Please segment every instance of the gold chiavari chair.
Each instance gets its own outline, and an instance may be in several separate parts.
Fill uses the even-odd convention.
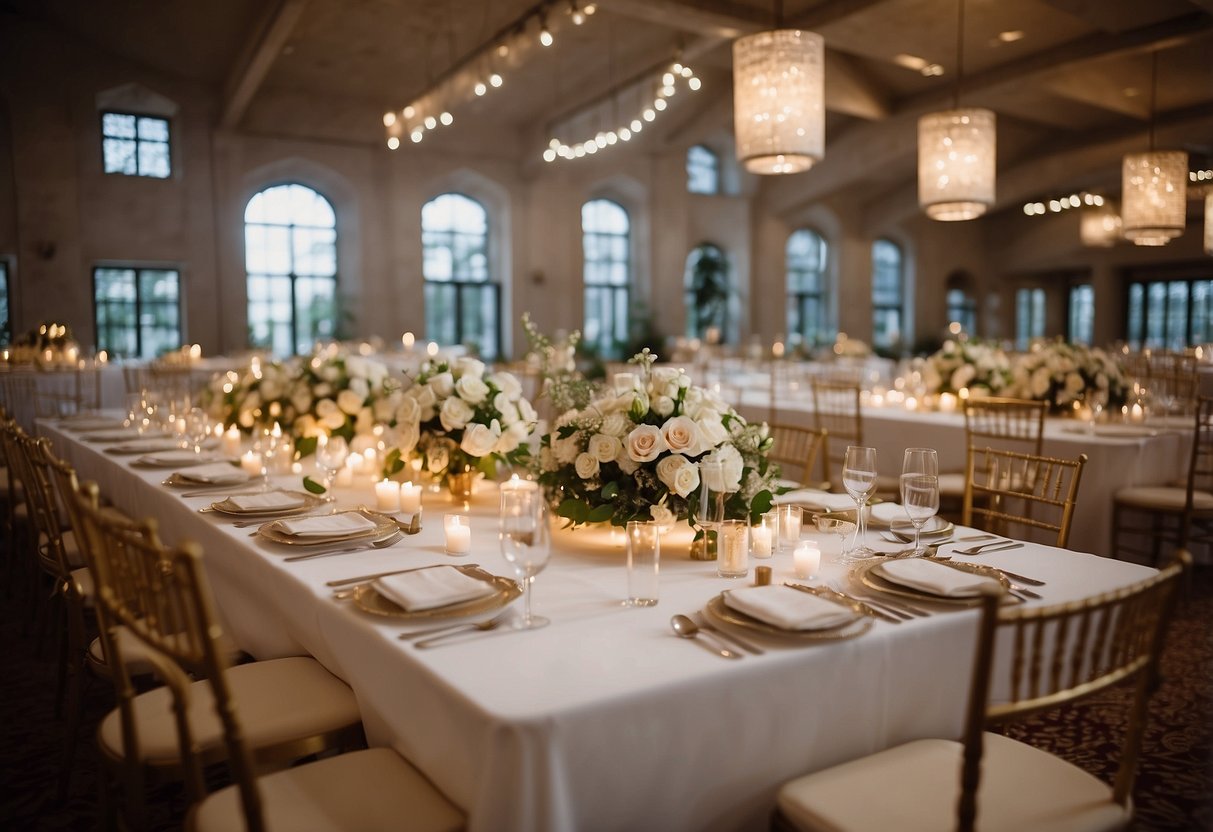
[[[3,519],[8,587],[15,583],[23,565],[20,561],[17,548],[20,532],[28,523],[28,509],[21,480],[17,472],[14,460],[15,451],[10,449],[12,433],[17,424],[15,420],[9,418],[8,411],[4,406],[0,406],[0,462],[3,466],[0,478],[0,496],[3,500]]]
[[[974,448],[989,447],[1020,451],[1040,456],[1043,448],[1043,428],[1047,407],[1046,402],[1008,398],[991,397],[965,399],[963,406],[965,427],[966,469],[969,455]],[[966,475],[963,471],[942,473],[939,478],[941,511],[944,515],[959,514],[963,500]]]
[[[1055,533],[1055,537],[1048,542],[1059,547],[1066,547],[1075,508],[1082,472],[1088,457],[1083,453],[1076,459],[1060,459],[988,448],[970,450],[962,515],[962,524],[1007,536],[1028,538],[1039,537],[1038,531]]]
[[[1213,399],[1200,397],[1197,404],[1187,480],[1183,485],[1132,486],[1118,490],[1114,495],[1112,521],[1113,556],[1119,558],[1126,554],[1148,553],[1152,565],[1158,563],[1165,543],[1185,549],[1194,541],[1213,543]],[[1146,523],[1137,522],[1144,517]]]
[[[780,465],[782,479],[792,486],[813,485],[817,487],[829,481],[829,471],[827,461],[822,454],[821,479],[814,479],[813,473],[818,456],[827,442],[827,431],[783,424],[771,424],[770,431],[773,443],[769,456],[770,460]]]
[[[362,829],[385,828],[452,830],[463,828],[465,818],[408,763],[388,748],[347,753],[257,778],[255,771],[272,761],[283,762],[323,750],[358,723],[353,693],[311,658],[290,658],[229,667],[197,545],[187,543],[171,550],[161,544],[152,520],[133,528],[109,521],[97,511],[95,486],[86,485],[79,494],[86,525],[100,538],[96,553],[98,618],[119,682],[119,708],[102,723],[98,737],[107,756],[138,748],[127,760],[177,771],[184,782],[192,805],[188,826],[197,832],[239,829]],[[166,687],[133,697],[123,658],[124,642],[114,636],[119,626],[144,645]],[[236,784],[207,796],[203,785],[202,766],[225,759]],[[141,790],[142,777],[132,774],[126,786]]]
[[[825,480],[833,482],[841,473],[847,445],[863,445],[863,424],[860,406],[860,388],[858,384],[815,377],[812,382],[814,427],[828,436],[825,445],[824,462]]]
[[[227,734],[234,730],[247,750],[232,765],[282,766],[309,755],[361,741],[359,709],[352,691],[312,658],[296,657],[230,666],[220,644],[197,548],[190,545],[172,554],[160,543],[155,520],[147,519],[133,526],[100,510],[96,484],[85,483],[77,493],[77,505],[93,560],[97,617],[105,654],[110,660],[118,706],[101,721],[97,735],[103,761],[122,785],[129,823],[143,826],[144,784],[150,780],[183,779],[191,803],[203,797],[201,767],[228,759]],[[119,626],[143,644],[165,686],[136,695]],[[237,703],[245,718],[242,730],[234,722],[232,703]],[[192,682],[189,673],[207,677]]]
[[[984,595],[962,740],[921,739],[785,783],[779,794],[777,827],[834,832],[896,829],[905,832],[936,832],[940,830],[1118,830],[1127,828],[1132,818],[1131,793],[1168,617],[1182,572],[1192,564],[1187,551],[1181,551],[1169,568],[1133,586],[1070,603],[1034,608],[1000,606],[999,594]],[[1135,685],[1127,732],[1122,737],[1115,782],[1110,785],[1048,752],[987,730],[1014,720],[1090,696],[1121,683]]]

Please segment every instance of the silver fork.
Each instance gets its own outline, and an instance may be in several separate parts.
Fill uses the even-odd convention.
[[[475,629],[482,630],[488,630],[493,629],[503,623],[509,614],[508,610],[488,620],[479,622],[465,622],[449,623],[421,630],[398,634],[398,639],[404,641],[410,641],[435,635],[439,633],[444,633]]]
[[[1025,544],[1005,539],[991,543],[983,544],[965,549],[952,550],[952,554],[971,555],[976,555],[991,551],[999,551],[1022,547]]]
[[[295,555],[284,558],[285,562],[294,562],[311,559],[346,554],[365,550],[386,548],[393,545],[403,537],[403,532],[398,531],[385,538],[362,545],[335,550],[328,550]]]

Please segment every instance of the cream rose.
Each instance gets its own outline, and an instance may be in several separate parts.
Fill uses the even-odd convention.
[[[621,412],[615,411],[605,415],[602,422],[601,433],[617,438],[622,438],[629,432],[631,423],[625,414]]]
[[[686,416],[678,416],[667,420],[661,428],[664,439],[672,452],[694,456],[699,453],[700,445],[700,435],[698,427],[692,419]]]
[[[659,415],[663,417],[669,416],[673,413],[675,405],[674,399],[666,395],[660,395],[652,402],[652,409]]]
[[[451,396],[454,390],[454,380],[451,372],[443,372],[435,375],[428,380],[427,384],[438,398],[445,398]]]
[[[465,427],[472,418],[474,414],[472,407],[460,398],[453,396],[443,402],[440,413],[440,420],[444,429],[448,431],[456,430]]]
[[[578,476],[583,480],[587,480],[597,475],[599,471],[600,464],[598,458],[592,454],[587,452],[583,452],[578,455],[575,461],[575,469]]]
[[[489,393],[489,386],[477,376],[463,375],[455,384],[455,390],[462,399],[472,405],[478,405],[486,399]]]
[[[365,397],[359,397],[357,393],[352,390],[348,389],[339,392],[337,397],[336,404],[340,410],[349,415],[356,415],[362,406]]]
[[[473,457],[481,457],[493,452],[500,437],[500,429],[494,421],[493,427],[477,423],[470,425],[465,432],[460,446],[461,450]]]
[[[662,459],[658,464],[656,470],[659,480],[672,491],[682,497],[686,497],[699,486],[699,475],[697,466],[685,457],[679,454],[673,454]]]
[[[640,425],[632,430],[628,435],[625,445],[629,458],[636,462],[649,462],[655,459],[668,448],[660,429],[651,425]]]
[[[472,377],[479,379],[483,376],[486,367],[484,363],[476,359],[469,357],[461,357],[456,360],[454,370],[459,373],[461,377]]]
[[[486,380],[490,385],[495,387],[511,399],[516,399],[522,396],[522,387],[519,381],[513,374],[506,372],[496,372],[488,376]]]
[[[588,444],[588,451],[596,457],[600,463],[607,463],[612,461],[618,456],[622,449],[622,444],[618,438],[600,433],[592,435]]]

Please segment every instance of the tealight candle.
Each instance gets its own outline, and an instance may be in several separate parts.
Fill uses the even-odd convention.
[[[444,516],[445,547],[447,555],[467,555],[470,551],[470,528],[466,516],[455,514],[448,514]]]
[[[415,514],[421,510],[422,488],[420,485],[412,483],[402,483],[400,489],[399,496],[400,510],[406,513]]]
[[[250,450],[240,457],[242,470],[252,476],[260,476],[262,473],[263,461],[261,455],[255,452]]]
[[[797,546],[793,553],[795,571],[798,578],[807,579],[815,577],[820,567],[821,555],[820,548],[814,542],[805,542]]]
[[[377,509],[381,511],[396,512],[401,509],[401,487],[399,483],[385,479],[376,483],[374,487],[376,498]]]
[[[751,546],[754,557],[759,558],[768,558],[772,556],[773,552],[773,539],[772,530],[763,525],[756,525],[751,528]]]
[[[955,412],[957,408],[958,402],[956,395],[946,392],[939,395],[939,411],[947,413]]]
[[[350,472],[352,476],[363,472],[365,459],[362,453],[358,452],[351,452],[346,459],[346,467]]]
[[[234,423],[226,432],[222,434],[221,445],[221,451],[225,456],[232,457],[238,456],[240,452],[241,440],[240,431]]]

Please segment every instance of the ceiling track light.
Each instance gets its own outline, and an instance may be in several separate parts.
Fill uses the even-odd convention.
[[[573,25],[582,26],[597,10],[596,3],[579,0],[540,0],[484,40],[480,45],[452,64],[402,111],[384,112],[383,121],[388,149],[398,149],[406,135],[414,143],[421,142],[426,132],[453,123],[452,108],[474,98],[481,98],[504,85],[503,69],[505,61],[512,59],[511,67],[529,51],[523,39],[531,26],[537,23],[539,29],[538,42],[545,48],[554,45],[554,34],[548,24],[552,14],[568,13]]]

